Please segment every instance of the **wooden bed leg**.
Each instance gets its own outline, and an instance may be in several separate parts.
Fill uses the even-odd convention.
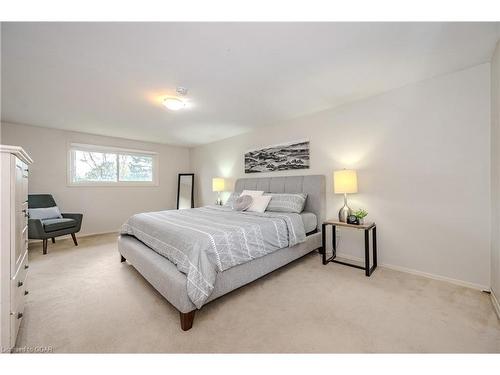
[[[122,257],[124,256],[120,254],[121,258],[120,262],[125,262],[126,260],[126,258]]]
[[[193,311],[186,313],[184,313],[180,312],[180,317],[181,327],[183,331],[186,331],[192,328],[193,323],[195,315],[196,310],[193,310]]]

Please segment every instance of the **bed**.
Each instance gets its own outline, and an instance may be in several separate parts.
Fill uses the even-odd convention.
[[[209,206],[200,209],[162,212],[141,214],[143,227],[126,223],[118,240],[118,248],[122,262],[126,261],[131,265],[166,299],[179,311],[182,330],[189,330],[192,326],[196,310],[206,304],[275,270],[321,247],[320,224],[324,221],[326,201],[325,190],[325,177],[321,175],[254,178],[237,179],[234,191],[253,190],[262,190],[269,193],[306,193],[307,197],[303,215],[290,215],[269,213],[258,215],[231,213],[229,208]],[[244,228],[240,232],[246,232],[245,242],[252,229],[265,232],[270,227],[276,228],[276,241],[269,253],[258,253],[259,249],[257,245],[253,248],[254,253],[238,254],[244,257],[238,264],[223,252],[217,252],[217,261],[209,262],[203,258],[207,255],[203,251],[194,258],[175,258],[176,247],[181,247],[184,237],[188,246],[193,246],[192,236],[210,237],[209,245],[214,245],[214,238],[204,232],[211,232],[208,221],[211,215],[216,215],[219,226]],[[224,239],[228,244],[231,240],[222,230],[220,238],[215,240],[218,251],[222,247]],[[169,241],[169,246],[161,247],[166,242],[161,236],[176,236],[175,241]],[[162,226],[175,227],[176,230],[166,234],[161,231]],[[294,237],[290,234],[286,243],[280,234],[282,232],[294,233]],[[204,270],[202,263],[207,264],[218,263],[212,269]],[[284,243],[290,246],[279,247]],[[189,220],[193,220],[192,228]]]

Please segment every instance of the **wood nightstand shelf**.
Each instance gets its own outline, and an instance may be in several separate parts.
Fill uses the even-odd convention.
[[[322,261],[324,265],[328,264],[330,262],[336,263],[356,268],[365,270],[365,274],[368,278],[377,266],[377,248],[376,227],[376,223],[368,223],[359,225],[349,224],[334,220],[327,220],[322,225]],[[345,227],[364,231],[365,247],[365,267],[341,261],[336,260],[336,226],[341,227]],[[332,226],[332,249],[333,253],[330,258],[326,258],[326,230],[327,226]],[[372,239],[373,265],[370,269],[369,240],[369,235],[370,229],[372,232]]]

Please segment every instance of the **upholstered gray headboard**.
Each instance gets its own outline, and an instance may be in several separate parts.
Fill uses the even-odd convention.
[[[325,175],[308,175],[304,176],[265,177],[257,178],[242,178],[235,181],[235,192],[246,190],[262,190],[271,193],[307,193],[307,197],[305,211],[312,212],[317,216],[319,230],[321,227],[321,223],[325,220],[326,212],[326,202],[325,179]]]

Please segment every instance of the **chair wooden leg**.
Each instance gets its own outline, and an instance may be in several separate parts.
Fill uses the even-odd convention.
[[[75,233],[71,233],[72,238],[75,246],[78,246],[78,244]]]
[[[55,238],[53,237],[51,239],[53,244],[54,242],[55,244]]]
[[[186,331],[192,328],[193,323],[195,315],[196,310],[193,310],[193,311],[186,313],[184,313],[180,312],[180,317],[181,327],[183,331]]]
[[[43,242],[43,254],[46,255],[47,253],[47,251],[48,239],[44,239],[42,240]]]

